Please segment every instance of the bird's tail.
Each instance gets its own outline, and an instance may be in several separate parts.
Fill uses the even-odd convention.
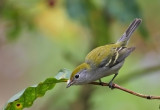
[[[132,34],[137,28],[140,24],[142,20],[138,18],[136,18],[130,25],[123,35],[122,36],[117,42],[119,45],[119,43],[123,46],[127,45],[128,42]]]

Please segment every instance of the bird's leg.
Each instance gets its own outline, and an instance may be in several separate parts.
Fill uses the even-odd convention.
[[[112,83],[114,79],[115,79],[118,74],[119,73],[116,73],[108,84],[109,88],[113,89],[113,83]]]
[[[101,79],[99,79],[100,86],[101,84],[103,86]]]

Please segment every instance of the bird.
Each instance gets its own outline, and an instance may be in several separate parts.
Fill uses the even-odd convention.
[[[129,26],[122,36],[118,39],[116,43],[107,44],[107,45],[100,46],[94,49],[90,52],[88,54],[85,59],[84,63],[81,64],[75,68],[70,76],[70,78],[67,82],[67,88],[73,85],[82,85],[90,83],[97,80],[101,83],[101,78],[111,75],[115,75],[113,77],[108,84],[110,88],[113,88],[113,81],[116,77],[118,74],[120,69],[123,65],[125,61],[125,60],[135,49],[135,47],[127,47],[127,45],[134,31],[138,28],[142,21],[140,18],[135,18],[131,24]]]

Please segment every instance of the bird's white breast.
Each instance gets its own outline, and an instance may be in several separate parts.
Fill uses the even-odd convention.
[[[111,68],[107,66],[106,67],[98,68],[94,69],[90,71],[86,74],[86,78],[84,78],[88,80],[84,81],[84,83],[89,83],[100,79],[106,76],[112,75],[113,74],[118,73],[119,70],[122,66],[124,62],[123,60],[121,63],[120,61],[120,63],[116,65]]]

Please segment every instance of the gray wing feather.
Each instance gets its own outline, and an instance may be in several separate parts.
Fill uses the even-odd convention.
[[[126,47],[118,47],[120,48],[115,48],[115,52],[113,56],[109,57],[108,57],[104,60],[103,60],[99,66],[100,68],[106,66],[106,67],[110,67],[110,68],[125,60],[125,58],[129,56],[131,52],[135,50],[135,47],[128,48]]]
[[[112,67],[125,60],[125,58],[129,56],[131,52],[135,50],[135,47],[128,48],[124,47],[122,48],[117,52],[115,54],[112,58],[112,62],[108,65],[111,67]],[[116,58],[116,56],[117,56],[117,57]]]

